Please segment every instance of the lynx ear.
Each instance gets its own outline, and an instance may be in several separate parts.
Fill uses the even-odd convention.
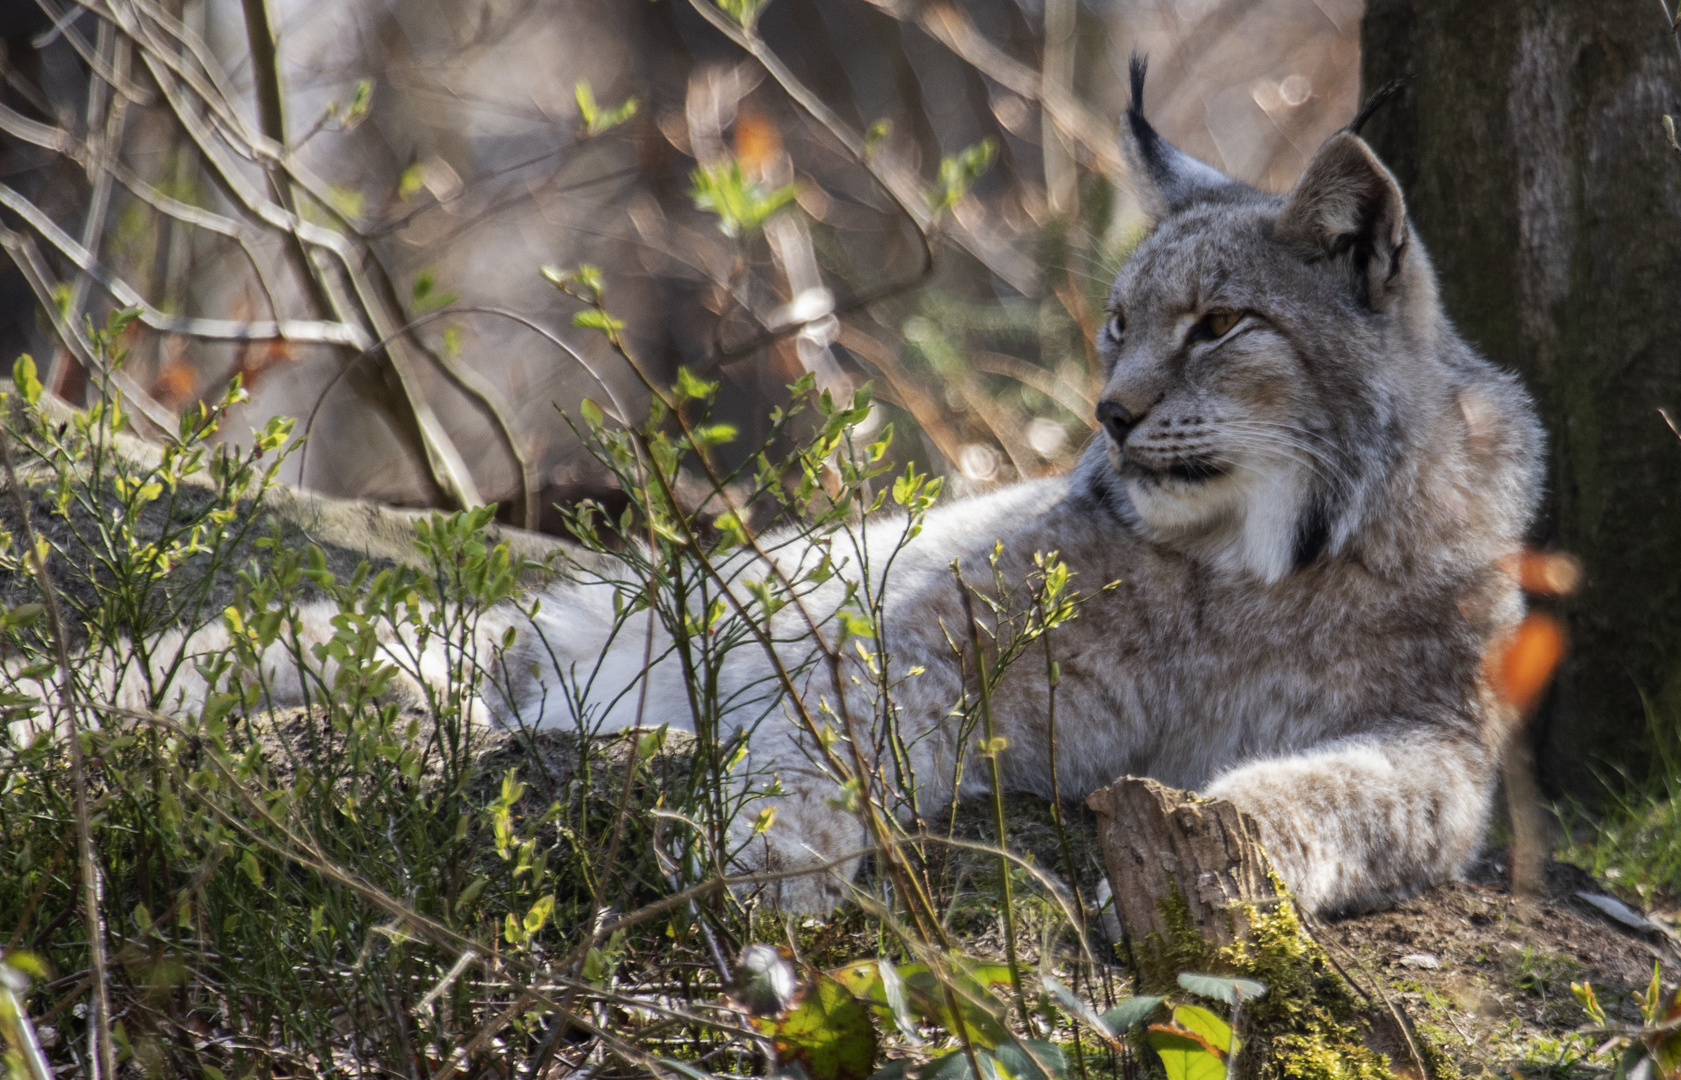
[[[1137,187],[1137,192],[1146,212],[1153,218],[1159,219],[1240,186],[1236,182],[1171,145],[1147,121],[1142,112],[1142,100],[1147,64],[1145,59],[1135,54],[1130,61],[1131,103],[1126,111],[1120,139],[1121,148]]]
[[[1377,311],[1383,309],[1400,273],[1409,233],[1404,203],[1397,182],[1359,137],[1346,130],[1330,137],[1318,151],[1289,195],[1278,222],[1280,236],[1305,248],[1311,257],[1348,258],[1360,301]]]

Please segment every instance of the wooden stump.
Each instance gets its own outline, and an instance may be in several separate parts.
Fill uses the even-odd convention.
[[[1281,901],[1256,821],[1228,801],[1205,799],[1146,778],[1125,777],[1089,796],[1087,803],[1098,815],[1098,832],[1118,916],[1136,967],[1147,983],[1170,985],[1180,970],[1200,969],[1212,951],[1250,939],[1252,915]]]

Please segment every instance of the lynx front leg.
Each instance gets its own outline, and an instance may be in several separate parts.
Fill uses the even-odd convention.
[[[1486,824],[1494,787],[1496,756],[1474,739],[1443,734],[1387,739],[1374,737],[1348,738],[1301,754],[1254,761],[1223,774],[1204,790],[1208,796],[1228,799],[1257,818],[1274,864],[1303,907],[1315,912],[1355,909],[1409,895],[1458,871],[1476,852]]]

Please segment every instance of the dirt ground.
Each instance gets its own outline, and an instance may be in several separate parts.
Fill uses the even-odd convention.
[[[1611,891],[1577,867],[1554,862],[1549,868],[1547,896],[1532,900],[1513,896],[1505,887],[1504,851],[1495,851],[1472,868],[1467,880],[1441,886],[1384,911],[1322,923],[1312,931],[1363,994],[1398,1007],[1468,1075],[1584,1075],[1611,1069],[1609,1056],[1591,1054],[1603,1040],[1576,1034],[1589,1020],[1570,992],[1571,982],[1591,982],[1610,1019],[1638,1022],[1639,1014],[1630,995],[1650,983],[1654,963],[1662,964],[1664,986],[1671,987],[1681,969],[1681,954],[1662,922],[1643,932],[1621,924],[1579,894],[1610,896]]]

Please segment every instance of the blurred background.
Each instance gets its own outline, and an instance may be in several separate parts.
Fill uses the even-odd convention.
[[[671,382],[680,364],[723,383],[717,411],[739,429],[737,456],[756,446],[788,384],[806,372],[838,395],[871,380],[878,405],[869,424],[895,427],[894,452],[967,491],[1067,467],[1091,433],[1103,291],[1144,226],[1113,144],[1131,54],[1149,57],[1146,113],[1170,139],[1202,160],[1264,190],[1287,189],[1321,139],[1353,117],[1362,91],[1402,75],[1409,85],[1366,131],[1402,182],[1460,328],[1534,388],[1554,441],[1546,513],[1535,540],[1582,556],[1588,584],[1562,606],[1577,648],[1535,730],[1551,791],[1592,795],[1607,775],[1649,773],[1681,710],[1681,447],[1656,410],[1680,411],[1681,173],[1659,123],[1681,79],[1670,27],[1634,0],[1576,7],[1521,0],[962,0],[2,0],[0,21],[0,358],[33,353],[50,388],[80,404],[91,385],[86,319],[142,304],[116,384],[154,436],[238,373],[252,394],[241,429],[278,414],[298,417],[310,440],[283,478],[317,491],[414,507],[498,503],[505,521],[556,532],[554,503],[613,494],[567,422],[585,397],[637,419],[647,407],[643,382],[540,271],[596,265],[630,351],[654,382]]]
[[[154,319],[134,332],[126,374],[166,414],[243,374],[253,427],[269,415],[314,416],[309,454],[286,478],[324,492],[423,507],[461,502],[460,479],[522,523],[524,474],[544,490],[538,507],[600,481],[559,412],[604,392],[563,348],[503,315],[455,313],[402,334],[405,357],[356,356],[376,339],[433,310],[497,306],[531,319],[585,355],[633,414],[643,408],[640,383],[597,334],[569,326],[576,309],[538,271],[596,264],[638,359],[660,381],[683,363],[726,380],[720,407],[748,444],[802,370],[838,392],[870,379],[905,452],[960,486],[993,484],[1065,465],[1091,429],[1091,343],[1105,285],[1141,224],[1110,143],[1131,52],[1150,57],[1149,114],[1182,147],[1233,175],[1275,191],[1288,187],[1320,140],[1356,109],[1359,5],[1351,0],[1205,0],[1140,3],[993,0],[913,13],[866,0],[776,0],[758,13],[757,32],[795,80],[868,143],[871,169],[687,1],[481,0],[457,3],[332,0],[162,0],[110,8],[14,0],[7,20],[0,179],[91,260],[9,213],[42,269],[35,287],[14,264],[0,278],[0,353],[33,352],[63,394],[77,400],[86,376],[41,312],[50,301],[73,326],[109,311],[118,279],[164,315],[252,324],[281,318],[360,328],[363,336],[332,344],[300,333],[243,342]],[[696,201],[695,170],[737,165],[747,194],[793,191],[791,205],[733,237]],[[340,236],[363,281],[299,248],[273,213],[284,208]],[[1043,69],[1057,82],[1085,146],[1020,89]],[[281,134],[302,173],[282,193],[254,144]],[[252,20],[266,18],[275,57],[253,63]],[[233,231],[185,219],[160,196],[223,218]],[[434,438],[458,455],[467,477],[440,475]],[[952,205],[930,216],[944,161]],[[416,425],[415,398],[433,411],[434,431]],[[262,101],[277,80],[280,128]],[[600,111],[584,116],[580,86]]]

